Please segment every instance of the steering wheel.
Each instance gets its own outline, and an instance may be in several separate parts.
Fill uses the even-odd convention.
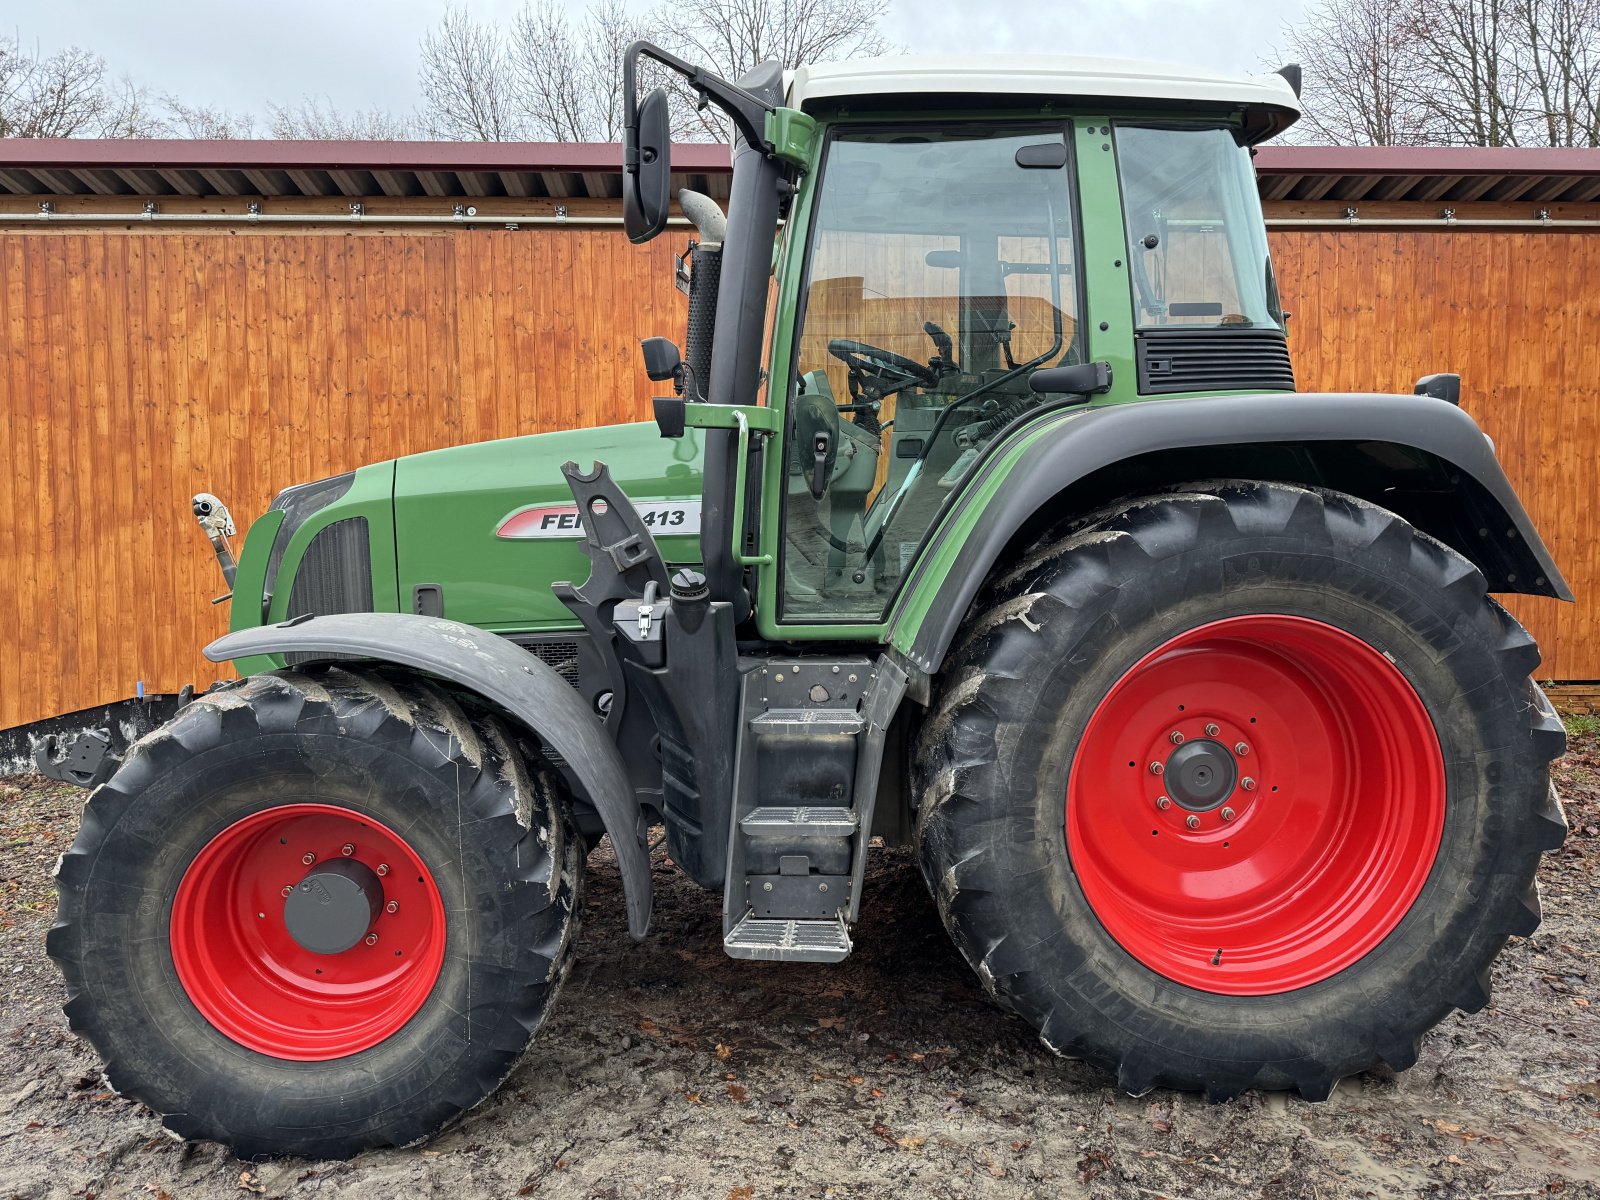
[[[853,379],[859,376],[862,382],[870,384],[877,397],[882,398],[913,384],[932,387],[938,384],[938,374],[926,365],[900,354],[851,339],[835,338],[828,343],[828,352],[846,364]]]

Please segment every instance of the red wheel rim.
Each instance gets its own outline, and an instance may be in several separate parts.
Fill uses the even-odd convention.
[[[282,1059],[320,1061],[358,1053],[394,1034],[418,1011],[438,979],[444,956],[446,927],[442,898],[429,871],[407,841],[377,821],[345,808],[318,804],[290,804],[258,812],[231,825],[204,846],[184,874],[173,903],[170,938],[175,968],[188,997],[216,1029],[247,1048]],[[333,862],[379,884],[375,917],[351,947],[337,953],[315,953],[297,941],[288,924],[288,892]]]
[[[1074,758],[1067,790],[1066,835],[1071,862],[1088,902],[1108,933],[1141,963],[1171,980],[1216,994],[1257,995],[1288,991],[1328,978],[1376,948],[1410,910],[1434,863],[1442,835],[1445,793],[1443,759],[1437,735],[1418,694],[1392,661],[1357,637],[1323,622],[1281,614],[1224,619],[1184,632],[1146,655],[1118,680],[1092,714]]]

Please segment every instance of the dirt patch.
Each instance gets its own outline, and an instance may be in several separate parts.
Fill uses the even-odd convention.
[[[217,1145],[174,1142],[147,1110],[106,1090],[95,1055],[72,1037],[59,1010],[63,987],[42,946],[55,909],[50,869],[75,832],[83,793],[32,780],[0,782],[0,1197],[386,1196],[652,1198],[1088,1196],[1132,1199],[1600,1196],[1600,730],[1587,731],[1557,770],[1573,836],[1542,870],[1546,922],[1534,938],[1513,940],[1495,968],[1495,1003],[1478,1016],[1450,1018],[1428,1036],[1419,1065],[1399,1077],[1373,1074],[1346,1080],[1325,1105],[1257,1093],[1223,1106],[1167,1091],[1129,1099],[1098,1069],[1052,1057],[1022,1023],[993,1006],[951,947],[908,853],[876,853],[854,957],[837,967],[736,963],[721,954],[719,900],[694,888],[657,857],[655,933],[643,946],[628,939],[617,873],[603,851],[594,855],[579,961],[535,1052],[498,1093],[452,1130],[416,1149],[367,1153],[348,1163],[240,1163]]]

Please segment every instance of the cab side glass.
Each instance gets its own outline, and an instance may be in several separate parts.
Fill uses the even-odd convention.
[[[1034,369],[1081,361],[1075,219],[1064,125],[857,128],[836,134],[828,146],[814,211],[790,391],[781,616],[808,621],[877,621],[898,589],[936,515],[1001,429],[1047,399],[1028,385]]]

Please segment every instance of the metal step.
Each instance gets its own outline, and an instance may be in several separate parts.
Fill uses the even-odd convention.
[[[758,734],[799,734],[833,736],[856,736],[866,725],[861,714],[853,710],[835,709],[769,709],[749,721],[751,729]]]
[[[747,913],[724,939],[724,949],[731,958],[774,961],[837,962],[847,957],[853,947],[842,917],[819,919],[759,919]]]
[[[740,829],[748,836],[805,838],[848,837],[853,835],[858,825],[857,814],[851,809],[844,807],[759,807],[740,819]]]

